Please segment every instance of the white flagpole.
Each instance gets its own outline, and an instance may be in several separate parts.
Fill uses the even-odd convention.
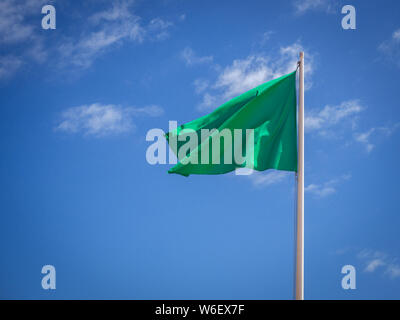
[[[296,300],[304,300],[304,52],[300,52],[299,77],[299,95],[298,118],[298,161],[297,184],[297,230],[296,235],[297,236],[296,243],[296,271],[295,294]]]

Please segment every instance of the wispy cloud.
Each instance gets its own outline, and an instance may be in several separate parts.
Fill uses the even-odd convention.
[[[304,191],[311,194],[315,195],[317,197],[322,198],[330,195],[336,193],[337,189],[337,186],[341,183],[350,179],[352,175],[348,174],[345,174],[338,177],[325,182],[321,184],[309,184],[309,185],[305,187]]]
[[[357,115],[365,109],[361,104],[359,100],[355,99],[342,102],[338,105],[327,105],[320,110],[314,109],[307,111],[305,118],[305,129],[307,132],[316,131],[322,135],[326,135],[329,130],[340,122],[350,120],[350,124],[354,126],[357,119]]]
[[[87,15],[84,22],[77,20],[79,16],[73,16],[74,22],[80,26],[79,31],[75,28],[57,28],[57,37],[45,42],[45,36],[40,31],[40,20],[33,23],[30,17],[34,15],[40,16],[42,6],[49,2],[45,0],[2,0],[0,4],[0,45],[6,45],[7,50],[0,54],[0,59],[10,59],[10,55],[14,57],[14,63],[2,65],[0,78],[12,77],[19,69],[15,61],[25,61],[24,65],[32,62],[41,63],[48,61],[50,65],[60,66],[62,71],[69,70],[75,71],[89,68],[98,57],[128,42],[141,43],[145,41],[161,41],[167,39],[170,35],[170,29],[174,24],[159,17],[155,17],[146,23],[142,18],[135,14],[133,8],[135,4],[133,0],[117,0],[112,2],[103,10]]]
[[[262,55],[264,54],[251,55],[243,59],[236,59],[229,65],[222,69],[216,68],[218,72],[215,82],[203,93],[202,100],[198,107],[201,110],[208,110],[216,108],[222,103],[259,85],[267,81],[293,71],[296,69],[299,52],[304,50],[301,44],[297,42],[285,47],[281,47],[277,55]],[[313,55],[308,52],[307,59],[307,63],[305,69],[305,73],[309,76],[305,78],[310,79],[313,71]],[[306,87],[311,88],[311,81],[308,80]]]
[[[386,265],[385,264],[385,263],[382,259],[378,258],[376,259],[374,259],[368,262],[366,267],[365,270],[365,271],[370,272],[374,272],[378,267]]]
[[[387,275],[392,279],[400,277],[400,265],[398,262],[398,258],[381,251],[366,249],[362,249],[357,255],[358,258],[363,261],[365,266],[364,271],[368,273],[373,273],[377,271],[381,270],[383,274]]]
[[[22,63],[21,59],[15,56],[9,55],[5,56],[0,56],[0,79],[4,79],[9,77],[11,76],[21,67]]]
[[[305,192],[309,192],[314,194],[318,196],[319,197],[325,197],[336,192],[336,189],[328,185],[323,184],[325,185],[309,184],[311,185],[306,186],[304,190]]]
[[[284,171],[272,170],[274,171],[270,171],[262,172],[255,171],[251,174],[252,175],[246,176],[250,178],[254,186],[259,187],[264,187],[280,183],[284,181],[294,174]]]
[[[387,267],[386,272],[391,278],[395,278],[400,277],[400,265],[398,264],[389,264]]]
[[[271,30],[269,30],[267,31],[262,34],[261,43],[264,44],[268,41],[275,32]]]
[[[300,15],[305,13],[309,11],[320,11],[328,13],[332,13],[335,12],[335,9],[337,5],[335,1],[329,0],[295,0],[293,3],[295,9],[295,13]]]
[[[4,45],[7,49],[0,52],[0,80],[8,78],[15,74],[23,64],[26,57],[30,57],[38,61],[42,59],[46,56],[46,52],[42,48],[42,40],[34,31],[39,28],[38,25],[33,24],[29,19],[32,15],[40,13],[42,5],[47,1],[43,0],[4,0],[0,2],[0,45]]]
[[[203,92],[208,88],[209,84],[208,80],[202,79],[196,79],[193,84],[195,88],[195,92],[198,94],[202,93]]]
[[[392,62],[399,67],[400,67],[400,29],[398,29],[394,31],[389,39],[384,41],[378,46],[378,50],[382,53],[385,58]]]
[[[174,25],[171,21],[166,21],[160,18],[153,18],[147,26],[146,30],[146,34],[150,37],[151,40],[156,40],[161,41],[166,39],[169,38],[170,34],[169,29]]]
[[[124,108],[113,104],[105,105],[98,103],[69,108],[62,113],[60,122],[55,129],[57,131],[62,131],[68,133],[82,133],[89,136],[101,137],[109,135],[116,135],[128,132],[134,129],[133,117],[140,115],[155,116],[159,116],[163,113],[163,109],[155,105],[140,108],[128,107]]]
[[[27,17],[41,12],[41,6],[47,1],[43,0],[4,0],[0,2],[0,43],[12,44],[21,42],[30,39],[33,35],[35,27],[32,23],[27,23]]]
[[[370,142],[370,138],[371,134],[375,131],[375,128],[372,128],[367,131],[362,133],[358,133],[354,135],[356,141],[365,145],[366,150],[369,154],[372,151],[375,146],[371,143]]]
[[[357,99],[351,99],[343,102],[337,105],[327,105],[320,109],[307,109],[305,116],[305,132],[311,134],[316,133],[321,137],[339,139],[346,139],[345,145],[349,145],[354,142],[362,144],[367,152],[368,153],[374,150],[376,143],[384,138],[390,137],[400,126],[400,122],[390,125],[373,127],[363,131],[358,130],[360,115],[367,108]]]
[[[127,41],[131,41],[141,43],[146,39],[153,40],[165,40],[169,35],[169,29],[174,23],[159,18],[154,18],[146,25],[143,24],[140,17],[132,13],[132,9],[133,1],[124,0],[126,1],[117,1],[113,3],[112,7],[106,10],[97,12],[92,15],[88,18],[89,26],[82,32],[80,36],[64,40],[63,44],[59,47],[59,51],[63,59],[61,64],[66,65],[71,64],[80,68],[86,68],[90,67],[96,58],[107,51]]]
[[[213,62],[213,56],[199,56],[194,52],[192,48],[188,47],[187,47],[181,52],[181,56],[182,58],[188,66],[200,64],[209,63]]]
[[[391,136],[400,126],[400,122],[393,125],[389,126],[374,127],[364,132],[354,134],[354,138],[356,142],[360,143],[365,146],[367,153],[370,153],[375,147],[375,143],[372,142],[372,140],[382,140],[382,138],[387,138]]]

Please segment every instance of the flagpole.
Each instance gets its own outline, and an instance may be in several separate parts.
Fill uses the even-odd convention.
[[[304,52],[300,52],[299,71],[299,94],[298,117],[298,161],[297,184],[297,204],[296,249],[296,270],[295,293],[295,300],[304,300]]]

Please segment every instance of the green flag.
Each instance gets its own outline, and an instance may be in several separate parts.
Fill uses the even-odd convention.
[[[297,139],[296,116],[296,71],[265,83],[225,103],[209,114],[185,124],[166,134],[167,141],[178,159],[178,163],[167,172],[188,176],[192,174],[221,174],[245,167],[261,171],[269,169],[292,171],[297,172]]]

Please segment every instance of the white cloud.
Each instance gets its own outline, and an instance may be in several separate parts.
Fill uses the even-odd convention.
[[[370,138],[371,134],[375,131],[375,128],[372,128],[367,131],[363,133],[359,133],[355,134],[355,140],[360,143],[364,144],[367,152],[370,153],[373,149],[375,146],[371,143],[370,142]]]
[[[365,109],[360,103],[359,100],[349,100],[343,102],[338,105],[327,105],[320,110],[311,109],[306,111],[305,120],[305,130],[309,132],[317,130],[321,132],[325,131],[329,128],[337,124],[341,121],[350,119],[354,121],[356,118],[354,117]]]
[[[115,1],[112,7],[107,9],[108,10],[100,11],[90,16],[88,19],[89,22],[96,24],[100,23],[102,21],[112,21],[130,19],[132,16],[128,8],[132,5],[133,1]]]
[[[135,108],[129,107],[125,108],[115,105],[105,105],[96,103],[94,104],[70,108],[63,112],[61,116],[61,121],[55,129],[58,131],[63,131],[69,133],[77,133],[81,132],[85,135],[88,135],[98,137],[109,135],[115,135],[128,132],[134,128],[133,117],[142,114],[149,116],[159,116],[164,112],[159,106],[151,106],[139,108]]]
[[[164,40],[168,38],[170,34],[169,33],[169,28],[173,26],[173,23],[169,21],[164,21],[164,20],[160,18],[156,18],[151,20],[146,29],[147,34],[149,35],[151,39],[158,40]]]
[[[398,41],[400,41],[400,29],[399,29],[395,31],[394,31],[392,35],[393,40]]]
[[[110,26],[98,31],[89,33],[81,38],[76,42],[75,40],[67,40],[58,48],[63,58],[62,63],[63,65],[67,65],[71,64],[81,68],[87,68],[91,66],[93,62],[99,55],[103,53],[113,45],[116,44],[123,39],[129,36],[134,40],[141,42],[142,40],[142,36],[139,25],[132,25],[122,33],[120,31],[120,26]]]
[[[267,59],[261,56],[250,56],[243,60],[234,60],[232,65],[225,68],[218,78],[214,87],[223,91],[222,98],[226,100],[251,89],[264,82],[269,78],[273,78],[274,71],[268,66]]]
[[[195,88],[195,92],[198,94],[201,93],[207,89],[209,85],[209,82],[207,80],[203,79],[196,79],[193,84],[194,84]]]
[[[275,32],[270,30],[269,30],[265,32],[264,32],[262,36],[261,43],[263,44],[268,41]]]
[[[291,72],[295,70],[297,66],[298,56],[300,51],[304,51],[304,48],[297,42],[285,47],[281,47],[278,55],[274,56],[262,55],[261,54],[248,56],[247,58],[234,60],[231,65],[226,66],[217,76],[215,83],[210,87],[208,91],[204,93],[202,101],[198,107],[201,110],[208,110],[216,108],[222,103],[255,87],[267,81]],[[306,88],[311,88],[311,75],[313,71],[313,55],[307,52],[305,68],[307,78]]]
[[[322,198],[330,195],[336,193],[336,189],[337,185],[341,183],[350,179],[352,175],[348,174],[345,174],[330,180],[321,184],[310,184],[304,188],[304,192],[310,193],[320,198]]]
[[[364,132],[359,133],[355,133],[354,136],[355,141],[364,145],[366,149],[367,153],[369,153],[375,148],[375,144],[371,142],[372,139],[379,140],[390,137],[400,126],[400,123],[396,123],[396,124],[389,126],[374,127]]]
[[[0,56],[0,80],[3,79],[7,78],[14,74],[21,66],[22,65],[22,61],[17,57],[10,55],[6,55],[8,56]]]
[[[190,47],[187,47],[181,52],[181,56],[182,58],[188,66],[193,65],[208,63],[211,63],[213,60],[213,56],[197,56],[195,52]]]
[[[386,272],[391,278],[395,278],[400,277],[400,265],[398,264],[391,264],[387,266]]]
[[[346,138],[347,140],[346,145],[350,145],[352,141],[363,144],[368,154],[375,149],[375,144],[374,140],[382,140],[382,138],[389,137],[400,127],[400,122],[393,125],[374,127],[362,132],[358,132],[358,127],[359,115],[366,109],[358,99],[354,99],[345,101],[337,105],[327,105],[321,109],[306,109],[305,120],[305,129],[306,133],[311,133],[315,132],[319,134],[319,136],[327,138]],[[353,139],[348,141],[349,136]]]
[[[43,41],[39,40],[37,40],[31,47],[26,50],[26,55],[31,58],[35,61],[39,63],[44,63],[48,57],[48,54],[43,43]]]
[[[373,273],[378,270],[382,270],[384,274],[389,275],[389,277],[393,279],[399,277],[400,277],[400,264],[397,262],[399,258],[390,255],[381,251],[365,249],[358,253],[357,257],[364,262],[365,266],[364,272]]]
[[[6,44],[8,49],[17,59],[27,62],[31,60],[38,63],[44,63],[50,56],[53,60],[48,64],[71,68],[71,66],[81,69],[89,68],[96,58],[108,51],[127,42],[141,43],[146,40],[151,41],[160,41],[169,38],[169,31],[173,24],[158,17],[150,20],[146,25],[141,18],[132,12],[134,0],[120,0],[114,1],[105,9],[86,16],[84,21],[74,21],[75,25],[79,25],[78,35],[66,36],[68,29],[57,30],[58,38],[45,43],[45,36],[40,31],[40,19],[29,19],[34,15],[40,18],[42,5],[47,4],[46,0],[2,0],[0,4],[0,44]],[[5,72],[3,66],[3,74],[12,75],[11,71],[15,72],[19,69],[13,63]],[[11,55],[6,53],[2,57]],[[77,28],[71,28],[74,32]]]
[[[374,259],[368,262],[366,267],[365,270],[367,272],[374,272],[378,267],[383,266],[386,264],[382,259],[376,258],[378,259]]]
[[[47,1],[44,0],[2,0],[0,3],[0,43],[13,44],[28,40],[32,37],[35,27],[32,23],[28,23],[26,18],[34,14],[40,14],[42,5]]]
[[[327,13],[333,13],[335,8],[335,4],[334,1],[330,0],[297,0],[293,2],[295,9],[296,14],[303,14],[307,12],[308,11],[323,11]]]
[[[255,171],[254,170],[252,174],[248,176],[252,181],[253,185],[259,187],[264,186],[268,186],[282,182],[288,178],[292,173],[284,171],[272,170],[274,171],[261,172]]]
[[[336,189],[333,187],[322,185],[311,184],[304,188],[305,193],[306,192],[309,192],[314,194],[321,198],[332,194],[336,192]]]
[[[133,107],[128,108],[128,109],[130,113],[131,114],[135,116],[138,115],[144,115],[152,117],[156,117],[160,116],[164,114],[164,110],[160,107],[156,105],[151,105],[147,106],[138,108],[131,108]]]
[[[378,47],[378,49],[383,55],[386,59],[392,62],[400,68],[400,29],[398,29],[393,32],[391,37],[387,40],[383,41]]]
[[[108,50],[128,41],[141,43],[146,39],[156,41],[166,40],[169,36],[169,29],[174,23],[159,18],[154,18],[146,25],[143,24],[141,18],[133,13],[131,9],[133,1],[126,0],[124,1],[118,1],[113,3],[112,7],[106,10],[97,12],[88,17],[89,27],[82,32],[80,36],[65,40],[63,44],[58,48],[63,58],[63,65],[67,65],[71,64],[80,68],[86,68],[90,67],[96,58]]]
[[[0,45],[4,45],[7,50],[3,50],[4,54],[0,55],[0,79],[4,79],[10,77],[19,70],[25,60],[25,57],[30,57],[41,62],[46,54],[42,47],[42,40],[34,31],[40,27],[40,19],[37,25],[33,24],[28,18],[36,14],[40,14],[42,5],[47,1],[44,0],[4,0],[0,2]]]
[[[306,109],[305,118],[305,133],[317,133],[320,137],[334,139],[345,139],[346,141],[345,145],[349,145],[353,139],[358,142],[363,142],[360,140],[367,140],[369,133],[358,135],[354,133],[358,126],[359,115],[366,109],[360,102],[358,99],[344,101],[337,105],[327,105],[320,109]],[[372,145],[368,146],[369,152],[373,149]],[[349,136],[352,138],[349,140]]]

